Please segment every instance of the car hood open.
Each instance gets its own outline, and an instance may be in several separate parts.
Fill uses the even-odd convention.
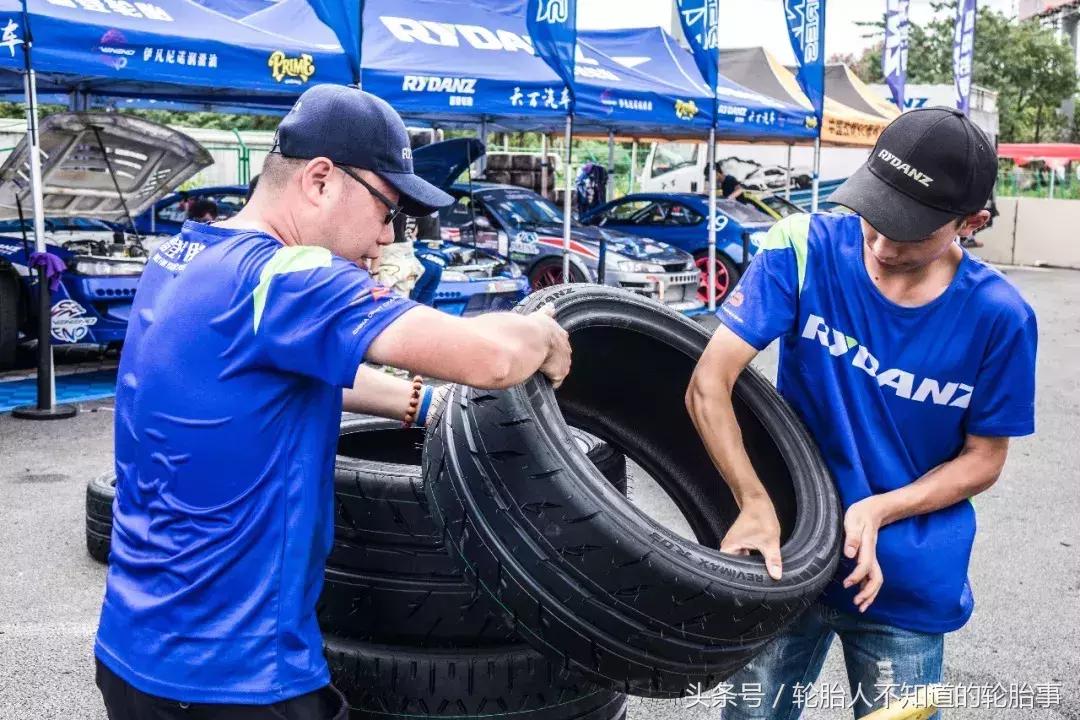
[[[412,152],[414,168],[414,173],[435,186],[446,191],[470,164],[486,154],[486,146],[477,138],[457,138],[427,145],[417,148]]]
[[[113,113],[54,113],[39,123],[45,215],[49,217],[88,217],[106,220],[122,220],[125,216],[123,204],[117,193],[117,183],[132,217],[138,215],[199,171],[213,163],[210,153],[196,141],[181,132],[141,118]],[[0,168],[0,218],[17,218],[21,204],[23,215],[30,217],[33,205],[30,192],[29,145],[24,137]],[[116,185],[109,171],[108,164],[112,164]]]

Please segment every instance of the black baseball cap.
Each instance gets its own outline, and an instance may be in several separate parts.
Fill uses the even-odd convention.
[[[850,208],[884,236],[896,242],[913,242],[921,240],[948,222],[983,209],[996,181],[997,161],[995,148],[988,136],[960,111],[943,107],[933,107],[904,112],[883,130],[867,162],[829,197],[829,201]]]
[[[414,174],[411,147],[407,129],[397,112],[384,100],[354,87],[331,84],[319,84],[305,91],[278,126],[274,148],[285,157],[308,159],[326,157],[335,163],[373,172],[399,191],[401,207],[405,214],[416,217],[425,216],[453,202],[453,197]]]

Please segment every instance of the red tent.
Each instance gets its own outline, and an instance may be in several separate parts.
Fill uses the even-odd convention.
[[[1041,160],[1052,166],[1058,167],[1069,161],[1080,161],[1080,144],[1058,143],[1003,143],[998,146],[998,158],[1012,159],[1017,165],[1023,165],[1035,160]]]

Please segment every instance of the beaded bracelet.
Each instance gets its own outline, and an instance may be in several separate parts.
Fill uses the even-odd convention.
[[[412,391],[408,407],[405,413],[403,428],[407,429],[413,426],[419,414],[420,403],[423,387],[423,381],[421,376],[415,375],[412,379]]]

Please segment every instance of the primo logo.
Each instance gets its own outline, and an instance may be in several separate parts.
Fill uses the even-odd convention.
[[[543,22],[551,24],[567,22],[569,14],[568,7],[568,0],[539,0],[537,7],[537,11],[536,22]]]
[[[891,387],[898,397],[917,402],[931,402],[937,405],[967,409],[974,387],[963,383],[953,382],[942,383],[932,378],[924,378],[916,385],[917,378],[913,373],[893,368],[881,369],[879,361],[868,349],[853,338],[837,330],[829,328],[822,317],[810,313],[801,334],[802,338],[812,341],[816,340],[835,357],[847,356],[853,348],[858,347],[851,359],[851,365],[875,379],[880,387]]]

